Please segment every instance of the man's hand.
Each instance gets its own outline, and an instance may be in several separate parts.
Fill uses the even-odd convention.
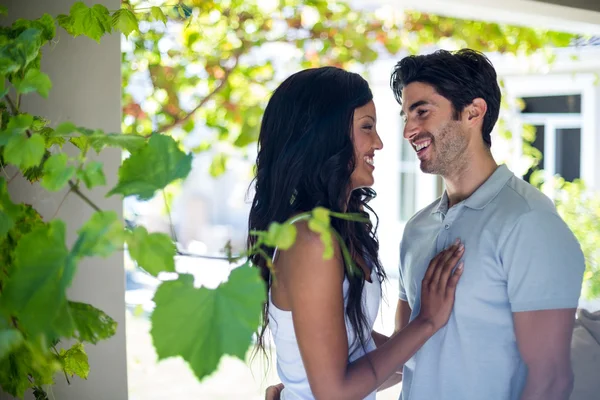
[[[284,386],[282,383],[280,383],[276,385],[270,386],[266,389],[265,400],[280,400],[280,396]]]

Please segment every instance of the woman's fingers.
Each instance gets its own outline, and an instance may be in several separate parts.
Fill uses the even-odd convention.
[[[458,238],[449,248],[441,252],[440,253],[433,271],[431,279],[429,283],[433,288],[438,287],[441,275],[447,262],[455,253],[459,249],[460,242]]]
[[[438,268],[441,271],[440,276],[438,283],[438,288],[442,290],[446,288],[449,279],[452,275],[452,271],[457,264],[464,253],[464,244],[460,244],[455,250],[454,252],[444,259],[443,264],[441,262]]]

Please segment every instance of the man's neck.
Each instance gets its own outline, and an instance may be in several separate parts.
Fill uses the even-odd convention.
[[[447,176],[443,176],[445,183],[449,201],[448,208],[452,207],[470,196],[494,173],[498,166],[490,151],[479,152],[469,155],[468,161],[462,166],[452,173]]]

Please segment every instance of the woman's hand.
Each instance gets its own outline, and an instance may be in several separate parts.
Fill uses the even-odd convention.
[[[453,270],[464,253],[464,246],[458,239],[455,243],[447,249],[439,253],[430,263],[422,282],[421,301],[421,305],[420,312],[417,318],[432,324],[433,328],[437,331],[446,324],[452,311],[454,303],[456,286],[463,271],[463,262],[460,263],[453,272]]]

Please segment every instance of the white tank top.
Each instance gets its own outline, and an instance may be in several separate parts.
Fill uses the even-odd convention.
[[[292,317],[292,312],[278,309],[271,300],[271,293],[269,289],[269,325],[276,348],[276,362],[278,375],[284,385],[284,389],[281,394],[281,400],[310,400],[314,399],[303,364],[295,334]],[[381,301],[381,286],[376,274],[372,271],[371,282],[365,282],[362,294],[362,304],[369,330],[364,333],[364,338],[367,339],[366,348],[367,352],[373,351],[376,347],[371,335]],[[345,278],[343,283],[344,311],[349,347],[354,341],[355,333],[345,313],[349,286],[349,281]],[[349,348],[349,363],[363,356],[365,352],[361,346],[357,344],[358,348],[352,355],[353,348]],[[365,400],[375,400],[376,390],[365,398]]]

